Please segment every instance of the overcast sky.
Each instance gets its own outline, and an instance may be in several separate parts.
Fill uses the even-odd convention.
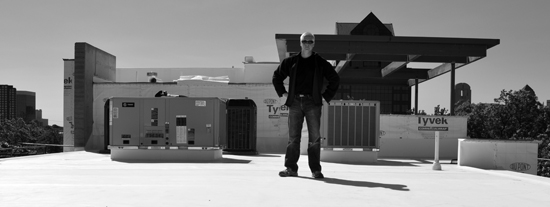
[[[550,75],[550,0],[397,0],[341,0],[321,1],[279,0],[275,1],[249,0],[185,0],[174,1],[162,0],[97,0],[93,1],[75,0],[0,0],[0,84],[12,85],[19,90],[36,91],[36,107],[43,110],[43,117],[49,119],[50,124],[62,125],[63,105],[63,58],[74,59],[74,42],[86,42],[116,56],[116,68],[223,67],[243,67],[244,56],[253,56],[256,61],[279,61],[275,41],[275,33],[299,34],[308,31],[317,34],[335,34],[335,22],[359,22],[372,11],[384,23],[392,23],[397,36],[448,37],[500,39],[500,44],[488,50],[487,57],[457,70],[455,83],[466,82],[471,86],[473,103],[490,102],[499,96],[501,90],[517,90],[528,84],[534,89],[541,102],[549,101]],[[449,108],[450,90],[450,75],[446,74],[420,84],[419,108],[431,114],[435,105]]]

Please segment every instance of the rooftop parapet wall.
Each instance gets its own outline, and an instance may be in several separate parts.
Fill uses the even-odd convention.
[[[85,42],[79,42],[75,44],[74,71],[75,86],[74,91],[74,145],[77,149],[85,147],[92,132],[93,116],[93,83],[94,77],[108,81],[115,81],[116,75],[116,57]]]

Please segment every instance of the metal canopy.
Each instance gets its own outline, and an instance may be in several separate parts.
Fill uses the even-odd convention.
[[[383,81],[394,82],[390,80],[400,79],[407,82],[409,86],[415,85],[415,78],[420,83],[446,73],[452,70],[451,64],[455,62],[455,70],[483,58],[487,56],[487,50],[499,44],[500,39],[456,38],[427,37],[387,36],[349,35],[315,35],[316,41],[314,51],[318,53],[326,59],[336,61],[335,69],[340,73],[348,69],[351,61],[379,61],[388,63],[378,72],[373,72],[361,73],[361,77],[357,77],[358,80],[362,78],[365,80],[381,79],[379,81]],[[300,42],[299,43],[301,34],[276,34],[275,37],[280,61],[288,57],[301,51]],[[408,68],[406,64],[415,62],[434,63],[442,63],[434,68]],[[352,69],[345,73],[353,73]]]

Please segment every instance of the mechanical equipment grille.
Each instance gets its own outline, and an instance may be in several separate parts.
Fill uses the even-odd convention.
[[[230,151],[256,151],[257,129],[256,130],[257,124],[257,117],[256,106],[254,102],[249,99],[241,100],[237,100],[233,99],[228,101],[227,114],[227,147],[223,150]]]
[[[343,100],[341,101],[332,101],[325,111],[328,115],[323,122],[324,125],[325,135],[327,139],[324,147],[360,148],[379,149],[379,139],[380,105],[378,101],[367,101]]]

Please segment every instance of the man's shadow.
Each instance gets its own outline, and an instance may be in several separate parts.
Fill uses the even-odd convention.
[[[359,187],[380,188],[386,188],[394,190],[403,191],[410,191],[406,185],[396,184],[388,184],[372,182],[364,181],[357,181],[347,180],[335,178],[326,177],[322,179],[316,179],[308,177],[298,176],[298,178],[308,179],[318,181],[320,181],[332,184],[344,185],[351,186]]]

